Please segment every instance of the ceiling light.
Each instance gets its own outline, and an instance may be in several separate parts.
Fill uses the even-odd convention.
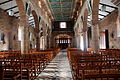
[[[9,16],[14,16],[14,12],[11,8],[8,12]],[[12,8],[12,1],[10,5]]]
[[[9,16],[14,16],[14,11],[13,10],[9,10],[8,12]]]

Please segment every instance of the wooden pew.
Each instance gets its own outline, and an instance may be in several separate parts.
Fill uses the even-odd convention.
[[[35,79],[35,77],[44,69],[41,67],[45,66],[45,60],[43,60],[47,57],[45,55],[47,54],[22,54],[24,55],[16,56],[11,56],[1,59],[1,63],[5,63],[0,66],[2,66],[1,71],[2,69],[2,75],[1,73],[2,79],[0,80],[5,80],[3,79],[8,78],[8,76],[4,76],[4,75],[8,75],[12,73],[12,75],[15,75],[14,70],[12,70],[12,68],[16,70],[16,69],[20,71],[16,71],[18,72],[21,71],[21,75],[22,73],[21,78],[21,79],[30,80]],[[16,61],[16,63],[21,65],[20,67],[18,67],[19,66],[15,65],[13,65],[13,62],[15,64]],[[4,64],[9,64],[7,63],[11,64],[9,66]],[[22,65],[22,67],[23,68],[20,68],[21,67]],[[13,79],[12,76],[11,78]]]
[[[41,73],[49,62],[53,59],[59,50],[57,49],[50,50],[52,49],[40,52],[32,51],[32,53],[28,54],[20,54],[20,52],[18,51],[0,52],[0,54],[2,57],[0,59],[0,80],[10,80],[8,79],[15,80],[23,80],[21,79],[30,80],[35,79],[37,75]],[[10,77],[6,75],[10,75],[12,77]]]
[[[112,79],[115,80],[119,80],[120,78],[120,59],[119,57],[114,55],[113,53],[108,53],[110,54],[104,53],[104,54],[100,52],[100,53],[93,54],[91,53],[79,51],[69,51],[69,58],[72,68],[75,80],[93,80],[91,79],[100,80],[98,79],[102,80],[100,79],[105,80],[103,79],[108,80]],[[115,53],[117,54],[120,52]]]
[[[16,57],[18,56],[11,57],[10,55],[8,59],[8,57],[4,58],[1,58],[0,60],[0,64],[1,68],[0,66],[1,70],[1,74],[0,77],[1,75],[1,80],[22,80],[22,68],[21,64],[17,58]]]

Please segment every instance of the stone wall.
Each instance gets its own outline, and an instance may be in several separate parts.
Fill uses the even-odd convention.
[[[117,29],[117,24],[118,10],[116,10],[114,11],[103,19],[101,20],[99,20],[99,31],[100,33],[106,30],[108,30],[109,34],[109,48],[112,49],[112,48],[115,49],[120,49],[120,37],[117,37],[117,31],[118,27]],[[79,37],[81,33],[82,35],[81,30],[83,29],[83,25],[81,21],[78,19],[75,26],[74,25],[74,29],[76,38],[75,42],[76,40],[77,44],[80,44],[76,46],[79,48],[78,46],[80,46],[81,41],[78,41],[77,39],[79,34]],[[91,45],[91,42],[90,43]]]
[[[117,10],[113,12],[105,18],[99,22],[100,31],[102,31],[106,29],[109,31],[109,47],[112,48],[116,49],[120,49],[120,37],[117,37],[117,26],[116,22],[117,22],[118,11]]]
[[[1,9],[0,10],[0,34],[3,33],[5,34],[5,40],[3,44],[3,41],[0,41],[0,50],[12,50],[10,49],[15,50],[20,50],[21,46],[21,42],[22,41],[18,40],[18,34],[19,24],[21,24],[20,21],[22,18],[26,18],[25,17],[15,18],[17,17],[9,16],[8,13]],[[51,21],[49,17],[45,14],[47,12],[43,9],[45,8],[40,8],[39,5],[38,0],[37,1],[29,0],[23,0],[23,3],[26,4],[26,2],[31,2],[32,4],[32,11],[33,9],[36,13],[39,20],[39,17],[42,17],[42,23],[39,24],[39,27],[41,27],[45,29],[43,33],[45,34],[44,36],[50,35],[52,34],[47,34],[47,32],[50,32],[46,30],[48,30],[48,27],[50,31],[51,28]],[[35,49],[36,43],[36,38],[38,33],[34,30],[36,29],[34,28],[27,23],[26,22],[28,29],[27,33],[28,31],[28,33],[32,33],[32,40],[29,39],[30,37],[28,34],[28,40],[27,38],[28,46],[27,46],[30,50],[30,44],[32,44],[32,49]],[[43,42],[48,42],[46,41],[48,40],[44,39],[45,41]],[[47,44],[42,44],[45,45]],[[47,28],[46,26],[47,24]],[[27,21],[28,23],[28,20]]]
[[[8,13],[1,9],[0,10],[0,34],[3,33],[4,33],[4,41],[0,41],[0,51],[3,50],[8,50],[12,49],[14,50],[18,50],[21,48],[19,48],[18,33],[18,19],[16,17],[10,16],[9,17]]]

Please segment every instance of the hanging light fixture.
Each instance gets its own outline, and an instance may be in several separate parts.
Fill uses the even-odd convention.
[[[9,10],[8,14],[9,12],[9,16],[14,16],[14,11],[13,10]]]
[[[106,11],[106,6],[104,5],[101,6],[101,11],[104,11],[102,12]]]
[[[8,11],[9,16],[14,16],[14,11],[11,9]],[[11,2],[11,6],[12,8],[12,0]]]

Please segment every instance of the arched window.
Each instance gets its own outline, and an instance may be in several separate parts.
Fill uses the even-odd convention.
[[[66,22],[60,22],[60,28],[66,28]]]

